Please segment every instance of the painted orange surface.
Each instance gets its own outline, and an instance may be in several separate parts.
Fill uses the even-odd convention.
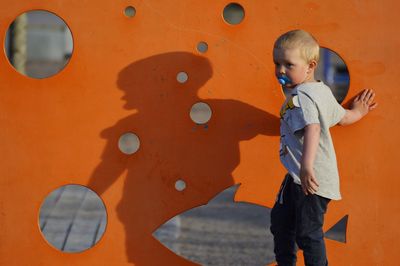
[[[221,12],[230,1],[176,0],[86,1],[58,0],[4,1],[0,0],[0,35],[4,37],[10,23],[21,13],[35,9],[43,9],[53,12],[65,20],[72,32],[74,40],[74,52],[68,66],[60,73],[50,78],[37,80],[22,76],[12,68],[4,53],[0,57],[0,172],[0,265],[195,265],[170,251],[151,236],[152,232],[169,219],[191,208],[205,204],[215,195],[233,184],[242,183],[234,199],[271,207],[285,171],[279,162],[278,151],[279,142],[277,117],[283,97],[274,75],[271,52],[274,40],[282,33],[295,28],[302,28],[312,33],[322,45],[335,51],[345,60],[349,69],[351,82],[347,101],[362,88],[374,88],[378,96],[379,108],[359,123],[348,127],[335,127],[332,132],[338,158],[343,200],[331,203],[326,220],[326,230],[348,213],[349,221],[346,244],[327,240],[330,265],[391,265],[400,258],[398,250],[400,239],[400,200],[398,171],[400,117],[396,109],[399,102],[397,83],[400,58],[400,38],[398,32],[400,3],[391,0],[373,1],[339,0],[323,1],[269,1],[259,0],[237,1],[245,8],[246,16],[241,24],[233,26],[223,22]],[[40,205],[48,193],[64,184],[80,184],[88,186],[100,194],[107,208],[108,222],[106,233],[94,248],[78,254],[64,254],[46,243],[38,229],[38,213]],[[194,125],[189,116],[190,106],[201,101],[209,104],[213,113],[207,127]],[[127,132],[137,133],[141,142],[140,150],[132,155],[122,155],[117,146],[119,136]],[[173,187],[177,179],[184,179],[188,188],[180,193]],[[188,72],[189,82],[181,84],[175,80],[179,71]],[[209,48],[205,54],[199,54],[195,48],[200,41],[208,42]],[[122,13],[127,5],[135,6],[137,13],[132,19]]]

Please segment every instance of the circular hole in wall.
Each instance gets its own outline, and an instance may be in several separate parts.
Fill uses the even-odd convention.
[[[236,25],[242,22],[244,18],[245,14],[244,8],[239,4],[237,3],[230,3],[224,8],[223,13],[223,17],[226,23],[233,25]]]
[[[205,42],[199,42],[197,46],[197,50],[201,53],[203,53],[207,52],[208,48],[208,44]]]
[[[175,189],[179,191],[182,191],[186,189],[186,182],[182,180],[177,180],[175,183]]]
[[[204,124],[208,122],[211,119],[212,113],[210,106],[208,104],[201,102],[200,102],[193,105],[190,111],[190,116],[193,121],[197,124]]]
[[[125,8],[124,12],[125,16],[126,16],[130,18],[134,17],[136,14],[136,10],[133,6],[129,6]]]
[[[334,51],[328,48],[320,47],[320,58],[317,69],[315,73],[315,80],[321,80],[332,89],[333,94],[339,103],[343,102],[348,92],[350,84],[350,78],[348,69],[346,64],[342,58]]]
[[[127,133],[125,133],[121,136],[120,137],[118,142],[118,146],[121,152],[125,154],[130,155],[134,153],[139,149],[140,145],[140,141],[137,135],[133,133],[129,132]]]
[[[183,83],[187,82],[188,78],[188,74],[185,72],[179,72],[177,75],[177,80],[179,83]]]
[[[39,217],[39,224],[41,232],[44,237],[50,245],[61,251],[71,253],[84,251],[94,246],[104,234],[107,222],[107,216],[104,204],[100,197],[94,192],[86,187],[79,185],[65,185],[51,192],[45,199],[40,208]]]
[[[22,14],[15,19],[11,24],[8,29],[5,40],[5,49],[7,57],[12,66],[20,73],[26,76],[39,79],[50,77],[62,71],[69,61],[73,51],[73,41],[71,31],[63,20],[56,15],[50,12],[42,10],[34,10]]]

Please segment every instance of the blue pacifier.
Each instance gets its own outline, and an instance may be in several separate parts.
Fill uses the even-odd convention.
[[[284,86],[285,85],[290,84],[291,82],[291,80],[285,75],[281,75],[283,76],[279,76],[278,79],[279,83]]]

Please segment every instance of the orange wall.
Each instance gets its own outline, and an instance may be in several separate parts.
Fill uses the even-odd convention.
[[[4,1],[0,0],[0,35],[4,37],[9,25],[19,14],[34,9],[44,9],[55,13],[65,20],[74,35],[74,51],[71,61],[61,73],[48,79],[36,80],[22,76],[11,67],[5,55],[0,56],[0,172],[0,265],[15,265],[195,265],[172,253],[150,235],[169,218],[194,207],[204,204],[223,189],[237,183],[242,183],[235,199],[271,207],[284,172],[278,157],[277,115],[283,96],[274,76],[271,52],[274,40],[282,33],[295,28],[302,28],[312,33],[324,47],[334,50],[345,60],[349,69],[351,82],[348,100],[362,88],[375,88],[380,107],[358,124],[347,127],[336,127],[332,131],[338,159],[343,200],[330,205],[325,228],[329,228],[345,215],[349,214],[348,242],[344,244],[327,240],[330,265],[391,265],[400,258],[398,250],[400,235],[398,228],[400,214],[398,170],[400,117],[395,109],[399,99],[397,86],[400,39],[398,32],[400,4],[391,0],[375,1],[337,0],[327,1],[269,1],[259,0],[237,1],[245,8],[246,16],[242,24],[231,26],[222,21],[221,12],[230,1],[170,0],[92,1],[56,0]],[[104,238],[93,248],[80,254],[65,254],[54,249],[44,241],[38,228],[38,213],[41,203],[49,192],[65,184],[85,184],[99,193],[106,204],[108,215],[108,225]],[[200,100],[208,103],[214,113],[206,128],[197,126],[190,120],[189,111],[192,105]],[[117,146],[118,136],[129,131],[136,133],[142,142],[138,152],[130,156],[121,154]],[[137,13],[134,18],[126,18],[122,12],[127,5],[135,6]],[[206,41],[210,49],[203,55],[195,51],[198,41]],[[188,72],[189,82],[178,84],[175,77],[180,70]],[[187,189],[181,192],[175,190],[174,183],[179,178],[186,180]]]

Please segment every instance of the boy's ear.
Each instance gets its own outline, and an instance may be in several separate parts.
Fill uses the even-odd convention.
[[[317,62],[317,61],[313,59],[313,60],[310,61],[308,65],[309,68],[308,71],[315,71],[316,68],[318,63]]]
[[[318,63],[317,62],[317,61],[313,59],[313,61],[312,59],[309,63],[309,67],[310,69],[314,69],[315,71],[315,67],[316,68]]]

